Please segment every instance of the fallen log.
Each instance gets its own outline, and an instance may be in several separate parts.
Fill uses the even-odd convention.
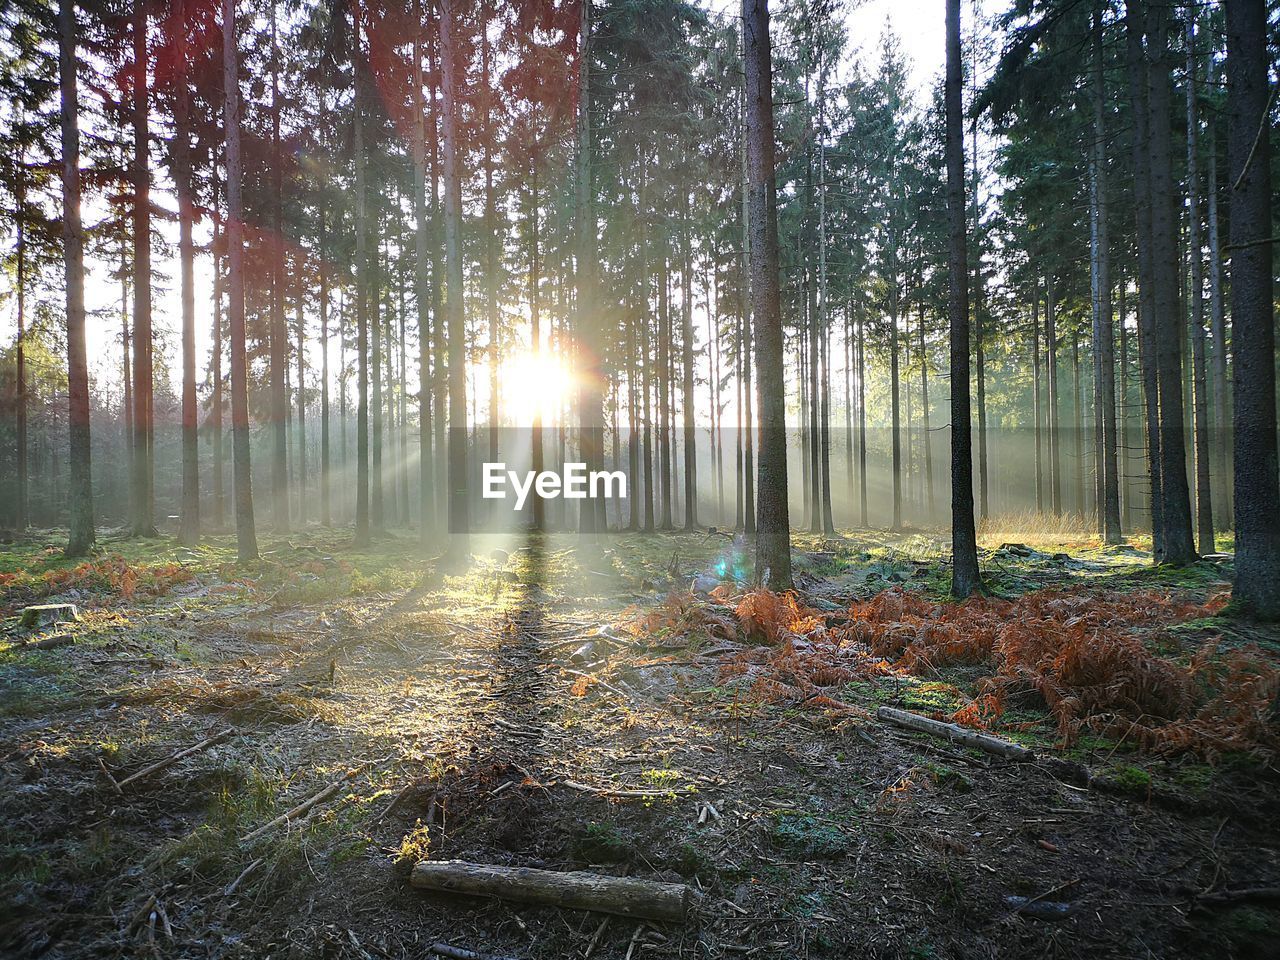
[[[893,725],[922,732],[966,746],[972,747],[991,754],[1014,760],[1030,760],[1034,758],[1034,752],[1028,748],[1004,739],[953,724],[934,720],[917,714],[882,705],[876,712],[877,718]]]
[[[227,729],[188,748],[179,751],[138,771],[114,784],[119,792],[132,783],[167,768],[186,758],[225,740],[236,732],[232,729]]]
[[[562,872],[520,867],[506,867],[455,861],[424,861],[417,864],[411,874],[411,885],[422,889],[476,896],[491,896],[530,903],[664,921],[683,921],[694,902],[694,891],[686,885],[608,876],[582,871]]]

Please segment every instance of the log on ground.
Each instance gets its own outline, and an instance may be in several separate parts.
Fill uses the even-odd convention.
[[[656,920],[679,921],[686,917],[696,898],[693,890],[686,885],[608,876],[583,871],[562,872],[520,867],[507,867],[455,861],[424,861],[417,864],[411,874],[411,885],[422,889],[476,896],[493,896],[503,899]]]
[[[922,732],[1012,760],[1030,760],[1034,758],[1034,752],[1028,748],[1004,739],[956,725],[935,720],[903,710],[882,706],[877,711],[877,718],[893,725]]]

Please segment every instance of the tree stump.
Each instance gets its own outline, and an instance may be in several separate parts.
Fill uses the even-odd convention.
[[[20,626],[24,629],[31,630],[45,627],[60,623],[79,621],[78,608],[73,604],[41,604],[25,607],[21,614]]]

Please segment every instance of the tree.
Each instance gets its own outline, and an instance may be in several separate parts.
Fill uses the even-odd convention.
[[[758,450],[756,556],[757,576],[773,589],[789,589],[792,584],[787,483],[783,345],[778,274],[777,190],[774,149],[771,42],[769,34],[768,0],[743,0],[747,154],[751,307],[754,323],[760,432]]]
[[[462,245],[461,126],[459,101],[462,66],[458,0],[440,0],[441,9],[439,37],[442,66],[442,95],[444,115],[444,156],[446,271],[445,307],[448,342],[448,506],[451,537],[447,560],[454,567],[465,564],[469,551],[469,528],[470,522],[467,467],[466,374],[463,255]]]
[[[190,92],[188,80],[187,16],[185,0],[175,0],[172,16],[172,38],[174,57],[173,87],[175,126],[172,155],[178,206],[181,285],[182,393],[182,491],[179,541],[188,546],[197,545],[200,537],[200,500],[196,389],[194,251],[192,233],[194,188],[190,146]]]
[[[222,0],[224,114],[226,169],[226,238],[228,309],[230,341],[231,394],[234,496],[238,557],[242,564],[258,558],[252,491],[248,401],[243,252],[242,169],[240,143],[240,106],[235,6],[236,0]]]
[[[91,471],[90,408],[87,348],[85,334],[84,271],[84,238],[81,220],[80,144],[75,11],[73,0],[60,0],[58,9],[59,71],[61,99],[63,245],[65,277],[68,366],[71,487],[69,491],[71,511],[69,540],[64,554],[69,557],[81,557],[88,553],[95,540]]]
[[[1235,600],[1254,615],[1271,620],[1280,619],[1280,472],[1277,463],[1271,185],[1270,102],[1267,44],[1267,16],[1265,0],[1227,0],[1228,164],[1233,339],[1232,344],[1234,401],[1234,491],[1236,526]]]
[[[150,205],[148,39],[148,2],[137,2],[134,8],[132,26],[133,70],[133,156],[132,161],[133,197],[133,255],[134,307],[132,342],[133,346],[134,453],[133,490],[133,536],[153,537],[158,535],[154,520],[154,442],[153,347],[151,289],[152,282]]]
[[[945,81],[946,159],[950,223],[949,290],[951,407],[952,540],[953,562],[951,594],[962,598],[982,591],[982,585],[977,558],[974,506],[970,395],[969,319],[965,189],[960,32],[960,0],[946,0],[946,72]]]

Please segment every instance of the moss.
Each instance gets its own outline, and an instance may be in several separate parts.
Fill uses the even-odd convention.
[[[818,821],[813,817],[796,812],[780,811],[775,816],[770,835],[775,845],[800,855],[825,858],[832,858],[844,855],[850,847],[849,838],[838,828]]]

